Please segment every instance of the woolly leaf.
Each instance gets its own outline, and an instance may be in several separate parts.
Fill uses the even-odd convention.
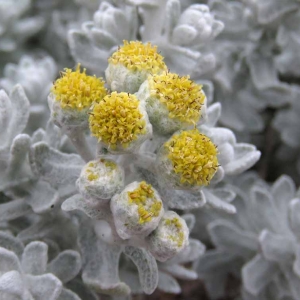
[[[24,134],[18,134],[14,139],[11,146],[10,152],[10,156],[8,164],[8,169],[7,171],[10,176],[17,176],[21,169],[24,163],[28,153],[30,145],[30,138],[28,135]]]
[[[185,214],[181,216],[185,221],[188,227],[190,232],[191,232],[194,227],[196,220],[194,215],[192,214]]]
[[[259,253],[242,268],[242,274],[243,282],[245,289],[249,292],[254,295],[258,295],[267,284],[271,281],[273,277],[278,271],[278,267],[274,263],[266,261]]]
[[[180,15],[180,1],[176,0],[169,0],[166,5],[165,24],[164,29],[165,27],[165,33],[168,37],[170,39],[172,32],[178,22]]]
[[[269,229],[274,232],[276,232],[279,226],[278,219],[278,215],[274,205],[273,200],[271,195],[267,189],[256,185],[254,185],[250,191],[251,208],[249,209],[249,213],[251,213],[251,217],[254,222],[254,226],[260,231],[262,229]],[[268,212],[268,214],[265,213]]]
[[[216,125],[221,115],[221,111],[222,107],[220,103],[219,102],[211,105],[207,108],[207,120],[205,123],[206,126],[212,127]]]
[[[57,277],[64,283],[65,283],[71,280],[76,277],[79,272],[81,268],[81,259],[80,255],[77,251],[71,250],[66,250],[62,252],[55,258],[55,259],[51,261],[47,267],[48,272],[53,274]]]
[[[289,207],[289,224],[290,228],[296,237],[300,238],[300,217],[299,219],[300,211],[300,199],[294,199],[290,202]]]
[[[152,255],[147,251],[145,249],[132,247],[127,245],[124,250],[124,253],[131,259],[138,269],[141,286],[146,294],[151,294],[156,289],[158,282],[158,272],[157,265],[156,261]]]
[[[293,259],[294,253],[293,249],[294,247],[293,241],[289,238],[274,234],[267,230],[263,230],[259,236],[259,240],[263,255],[267,260],[276,262],[280,262],[284,263]]]
[[[105,46],[105,49],[109,50],[113,47],[118,44],[118,41],[109,33],[102,29],[94,28],[91,30],[92,38],[93,36],[93,41],[96,47],[100,48],[104,48]]]
[[[177,281],[171,276],[165,273],[161,272],[159,272],[159,275],[158,288],[162,291],[166,293],[179,294],[181,293],[181,288]]]
[[[5,232],[1,232],[0,230],[0,245],[6,249],[11,251],[13,252],[19,257],[21,256],[23,251],[24,247],[23,243],[13,236],[12,235]]]
[[[198,276],[196,272],[190,269],[188,269],[182,266],[174,264],[172,265],[168,265],[162,264],[161,266],[161,270],[166,271],[166,273],[167,273],[175,277],[176,278],[184,280],[194,280],[198,278]]]
[[[21,85],[16,85],[12,90],[10,94],[10,97],[12,105],[12,113],[10,123],[10,125],[8,129],[10,132],[11,139],[15,137],[18,134],[22,132],[25,128],[26,127],[29,116],[29,112],[30,104]]]
[[[295,185],[291,178],[287,176],[283,175],[277,179],[272,186],[271,190],[272,196],[273,196],[276,208],[282,217],[282,218],[286,218],[288,210],[288,206],[290,201],[294,196],[296,191]]]
[[[247,232],[242,231],[232,223],[228,221],[224,220],[217,220],[212,222],[208,226],[208,230],[213,241],[214,245],[221,249],[227,250],[229,252],[234,253],[241,256],[250,257],[254,254],[258,247],[255,236]]]
[[[223,166],[224,170],[227,175],[236,175],[240,174],[253,166],[259,159],[261,155],[260,151],[257,151],[255,147],[249,144],[243,144],[241,143],[234,146],[234,150],[235,154],[234,160]]]
[[[33,163],[37,172],[39,173],[42,179],[50,183],[53,188],[59,189],[65,189],[70,188],[71,190],[75,190],[75,182],[79,176],[81,169],[84,164],[82,160],[79,155],[73,154],[66,154],[54,149],[50,148],[44,143],[37,143],[32,148],[32,155]]]
[[[24,199],[16,199],[18,200],[13,200],[9,202],[2,204],[0,204],[0,221],[8,221],[13,220],[17,218],[32,212],[32,211],[31,207],[27,204],[26,204]]]
[[[10,100],[8,96],[4,90],[0,90],[0,128],[5,128],[7,129],[9,126],[10,118],[12,111],[12,105]],[[5,148],[7,146],[6,142],[8,132],[7,130],[1,130],[0,135],[1,141],[2,141],[0,150],[1,149]]]
[[[38,242],[32,242],[27,245],[24,250],[22,257],[22,267],[24,272],[28,274],[35,275],[41,275],[45,273],[48,259],[48,247],[46,243],[40,242],[36,241]]]
[[[36,213],[38,213],[38,214],[47,212],[51,210],[58,205],[59,201],[60,200],[59,195],[47,182],[40,181],[32,188],[29,196],[25,198],[26,203],[31,206],[32,210]]]
[[[19,261],[19,260],[15,253],[4,248],[0,247],[0,270],[1,274],[3,274],[10,271],[16,271],[20,272],[21,271],[21,267]]]
[[[163,191],[166,193],[165,197],[168,201],[168,206],[173,209],[183,209],[181,210],[194,209],[199,208],[205,205],[206,202],[205,197],[202,191],[193,192],[187,191],[175,190],[171,190],[173,191]]]
[[[0,279],[0,295],[1,299],[5,299],[12,300],[10,299],[16,300],[21,298],[24,292],[25,287],[20,273],[16,271],[9,271],[1,276]]]
[[[95,47],[89,39],[86,33],[78,31],[72,30],[68,34],[68,42],[70,49],[72,55],[76,61],[80,62],[92,72],[98,74],[104,71],[98,71],[103,70],[107,67],[107,61],[109,54],[108,52],[99,49]]]
[[[203,189],[204,194],[208,205],[225,212],[232,214],[236,213],[236,208],[231,204],[224,201],[213,194],[213,191],[209,191],[206,187],[206,189]]]
[[[187,45],[193,42],[196,37],[198,33],[196,29],[189,25],[183,24],[176,27],[173,32],[172,41],[174,44],[181,45]]]
[[[62,290],[62,284],[54,275],[50,274],[45,274],[38,276],[26,275],[26,280],[30,291],[35,300],[56,300],[59,296]]]
[[[77,194],[73,196],[64,201],[61,207],[63,211],[68,211],[79,210],[83,211],[87,216],[93,219],[105,219],[105,216],[107,216],[107,209],[103,209],[105,208],[97,203],[97,202],[93,205],[86,203],[80,194]]]
[[[130,289],[124,282],[120,282],[118,274],[119,261],[121,250],[119,246],[110,245],[98,239],[94,231],[90,220],[84,216],[80,216],[79,219],[80,223],[79,230],[79,245],[81,250],[83,263],[82,274],[82,279],[85,285],[99,293],[111,295],[122,296],[128,295],[130,293]]]

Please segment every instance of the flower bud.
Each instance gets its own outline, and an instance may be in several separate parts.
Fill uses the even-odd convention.
[[[162,145],[158,152],[156,161],[157,173],[161,183],[175,189],[198,189],[199,187],[208,185],[216,172],[218,167],[217,148],[209,138],[197,130],[199,129],[192,129],[194,130],[183,131],[175,133],[169,140]]]
[[[203,4],[194,4],[187,8],[181,15],[176,26],[173,31],[172,38],[172,42],[175,44],[189,47],[203,45],[214,38],[222,31],[224,27],[223,23],[214,19],[214,15],[210,12],[208,6]]]
[[[185,248],[188,244],[189,230],[184,219],[183,219],[176,213],[172,211],[167,211],[162,217],[158,226],[147,238],[148,248],[153,256],[160,261],[165,261],[171,258]]]
[[[163,61],[163,57],[157,52],[157,47],[150,44],[151,43],[144,44],[138,41],[124,41],[124,45],[117,50],[109,59],[109,65],[105,72],[106,79],[112,91],[133,93],[137,92],[141,84],[145,81],[149,74],[157,74],[168,69]]]
[[[142,84],[137,94],[136,95],[139,100],[146,103],[146,109],[151,123],[155,131],[160,134],[171,134],[181,129],[186,129],[198,123],[201,115],[201,108],[205,101],[205,95],[202,90],[202,86],[195,83],[189,79],[189,76],[180,76],[174,73],[164,72],[164,73],[148,76],[147,80]]]
[[[62,77],[56,80],[51,90],[48,101],[51,112],[51,117],[55,124],[62,128],[69,127],[74,127],[87,128],[88,124],[88,112],[92,104],[93,103],[101,100],[106,95],[106,91],[103,80],[94,76],[90,76],[86,75],[86,69],[80,70],[80,65],[79,63],[75,71],[66,68],[64,72],[62,72]]]
[[[101,158],[96,160],[91,161],[84,166],[78,179],[76,183],[80,193],[88,201],[92,201],[94,200],[107,202],[109,201],[104,201],[110,199],[118,192],[124,187],[124,172],[122,168],[113,161],[111,160]]]
[[[145,104],[140,102],[135,96],[130,94],[113,92],[112,94],[105,96],[103,100],[93,106],[93,110],[90,114],[89,120],[91,133],[112,153],[122,153],[131,152],[139,148],[142,143],[152,135],[152,126],[149,121],[147,113],[145,108]]]
[[[156,228],[164,211],[162,201],[156,190],[149,184],[144,181],[140,182],[133,182],[125,187],[125,188],[121,193],[114,196],[111,201],[111,209],[118,235],[123,239],[128,239],[135,236],[143,237],[147,235]]]

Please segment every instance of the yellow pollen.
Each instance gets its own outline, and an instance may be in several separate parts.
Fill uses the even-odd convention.
[[[90,129],[93,136],[97,137],[99,141],[103,141],[104,143],[108,144],[111,149],[116,149],[118,142],[125,149],[131,142],[137,139],[139,135],[146,133],[146,123],[139,109],[139,102],[136,96],[122,92],[122,93],[114,92],[106,96],[100,102],[95,104],[89,118]]]
[[[100,178],[100,176],[103,176],[103,174],[111,174],[117,167],[116,163],[113,161],[101,158],[101,159],[89,162],[87,165],[87,168],[86,166],[85,171],[87,175],[87,179],[90,181],[94,181]],[[103,166],[105,166],[106,170],[103,170]]]
[[[187,131],[183,131],[174,135],[171,139],[164,144],[164,146],[168,153],[168,157],[172,163],[174,172],[180,176],[181,183],[186,183],[197,186],[208,185],[210,181],[216,172],[218,167],[217,148],[208,137],[200,133],[197,129]]]
[[[76,70],[72,71],[71,69],[65,68],[63,72],[61,72],[62,77],[56,80],[52,87],[51,92],[55,95],[55,99],[60,102],[61,108],[68,108],[75,109],[80,111],[91,106],[91,104],[100,100],[106,95],[106,90],[104,86],[104,81],[100,78],[95,77],[97,76],[90,76],[86,75],[86,68],[81,72],[80,68],[80,64],[78,64]]]
[[[129,202],[130,204],[134,204],[138,206],[139,222],[141,224],[143,224],[152,220],[152,217],[156,217],[159,216],[162,207],[162,203],[155,198],[154,194],[154,190],[153,190],[151,185],[146,183],[145,181],[142,181],[137,189],[133,190],[135,191],[128,192]]]
[[[90,169],[89,168],[87,169],[86,170],[87,175],[88,173],[87,178],[89,181],[94,181],[98,179],[99,179],[99,175],[95,173]]]
[[[179,247],[182,247],[184,239],[184,234],[182,229],[182,225],[178,218],[174,217],[176,218],[170,219],[166,219],[165,221],[165,225],[173,227],[171,228],[176,230],[176,235],[169,235],[169,237],[172,241],[176,242]]]
[[[118,51],[114,52],[108,61],[113,64],[120,64],[124,65],[128,69],[134,71],[149,71],[155,73],[164,70],[168,69],[163,61],[163,57],[157,52],[157,47],[152,45],[148,42],[146,45],[139,41],[130,41],[130,42],[123,40],[124,45],[119,48]]]
[[[189,79],[189,76],[180,76],[174,73],[162,73],[164,74],[149,76],[148,79],[150,90],[150,95],[154,97],[159,99],[167,108],[169,112],[169,117],[174,118],[186,123],[195,124],[198,122],[201,115],[201,107],[203,104],[205,99],[205,95],[202,90],[202,86],[195,83]]]

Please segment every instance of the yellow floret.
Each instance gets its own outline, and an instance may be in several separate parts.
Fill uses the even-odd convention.
[[[149,71],[153,73],[156,73],[162,70],[168,69],[163,61],[163,57],[157,52],[157,47],[152,45],[148,42],[146,45],[139,41],[123,41],[124,45],[117,50],[109,59],[109,63],[116,64],[121,64],[130,70],[135,71]]]
[[[176,233],[176,235],[169,235],[169,238],[173,241],[177,243],[178,247],[182,247],[184,239],[184,234],[182,229],[182,225],[178,218],[174,217],[176,218],[170,219],[166,219],[165,221],[165,225],[172,227],[172,228]]]
[[[170,73],[162,73],[164,74],[150,76],[148,79],[150,90],[150,95],[154,97],[159,99],[161,103],[165,104],[169,112],[169,118],[175,118],[183,122],[194,124],[198,122],[201,115],[201,107],[203,104],[205,99],[205,95],[202,90],[202,86],[195,83],[189,79],[189,76],[179,76],[178,74]]]
[[[137,189],[128,193],[129,200],[128,200],[130,204],[134,204],[138,206],[138,213],[140,217],[139,220],[139,224],[143,224],[152,220],[152,217],[157,217],[160,213],[162,207],[162,203],[156,199],[154,195],[154,191],[151,185],[146,183],[145,181],[142,181]]]
[[[87,174],[87,179],[90,181],[94,181],[100,178],[101,172],[101,170],[99,173],[99,166],[101,169],[101,164],[105,164],[104,165],[107,169],[107,173],[105,174],[109,174],[116,169],[117,166],[115,162],[101,158],[98,163],[98,161],[89,162],[85,171]]]
[[[164,146],[168,153],[168,158],[172,163],[174,172],[180,176],[181,183],[187,183],[198,186],[208,185],[210,181],[216,172],[218,167],[217,148],[208,137],[200,133],[197,129],[187,131],[183,131],[173,136]]]
[[[90,107],[93,103],[101,100],[106,95],[106,91],[103,80],[94,76],[90,76],[86,75],[86,68],[81,72],[80,68],[80,64],[78,64],[76,70],[74,71],[65,67],[64,72],[61,72],[61,78],[57,79],[54,84],[51,90],[54,95],[56,100],[59,101],[62,108],[69,108],[73,109],[80,110]]]
[[[90,181],[94,181],[98,179],[99,179],[99,175],[93,172],[93,170],[92,170],[88,168],[87,167],[86,172],[88,175],[87,174],[87,179]],[[89,167],[93,167],[90,165],[89,163]]]
[[[110,149],[115,149],[118,143],[124,148],[128,147],[129,143],[137,139],[139,134],[146,134],[146,123],[139,109],[139,100],[132,94],[114,92],[106,96],[100,102],[95,104],[89,118],[90,129],[93,135],[98,138],[99,141],[102,141],[109,145]]]

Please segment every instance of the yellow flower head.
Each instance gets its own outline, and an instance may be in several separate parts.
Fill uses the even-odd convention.
[[[116,169],[116,163],[112,161],[104,159],[100,159],[97,163],[94,161],[88,163],[85,169],[85,171],[87,175],[87,179],[90,181],[94,181],[100,178],[99,168],[102,164],[103,165],[105,166],[105,170],[107,174],[112,171]],[[103,172],[103,170],[100,171]]]
[[[167,108],[169,112],[169,117],[180,120],[182,122],[193,124],[196,124],[199,120],[201,113],[201,107],[203,104],[205,99],[205,95],[202,90],[202,86],[195,83],[189,79],[189,76],[179,76],[178,74],[172,73],[166,72],[168,73],[159,74],[151,76],[148,79],[150,90],[150,95],[154,97],[159,99]]]
[[[143,224],[152,220],[152,217],[156,217],[160,214],[162,206],[162,203],[156,199],[152,186],[144,181],[143,181],[138,185],[140,186],[136,189],[130,192],[128,192],[129,202],[130,204],[134,204],[138,206],[138,213],[140,217],[139,220],[139,224]]]
[[[180,176],[180,182],[198,186],[208,185],[210,181],[216,172],[218,167],[217,148],[208,137],[200,133],[197,129],[187,131],[183,131],[172,136],[170,140],[165,143],[163,147],[167,150],[167,157],[172,163],[174,172]]]
[[[75,109],[80,111],[89,107],[95,102],[97,102],[102,99],[106,95],[106,91],[103,80],[94,76],[90,76],[86,75],[86,68],[81,72],[80,68],[80,64],[78,64],[76,70],[74,71],[65,67],[64,72],[61,72],[61,78],[57,79],[52,87],[51,92],[55,95],[55,99],[60,102],[61,108],[68,108]]]
[[[146,122],[143,115],[139,109],[139,100],[132,94],[114,92],[109,95],[105,96],[100,102],[95,104],[89,118],[90,128],[93,135],[106,144],[108,144],[111,149],[115,150],[118,143],[125,149],[131,142],[137,139],[139,135],[146,133]]]
[[[163,61],[163,57],[157,52],[157,47],[152,45],[148,42],[146,45],[139,41],[123,41],[124,45],[117,50],[119,51],[114,52],[108,61],[113,64],[120,64],[124,65],[128,69],[134,71],[148,71],[154,73],[156,73],[162,70],[168,69]]]
[[[184,239],[184,235],[182,223],[181,224],[180,220],[176,217],[173,218],[165,219],[165,225],[170,227],[171,230],[169,231],[177,233],[175,234],[170,234],[169,237],[172,241],[176,242],[178,247],[182,247],[183,245]]]

